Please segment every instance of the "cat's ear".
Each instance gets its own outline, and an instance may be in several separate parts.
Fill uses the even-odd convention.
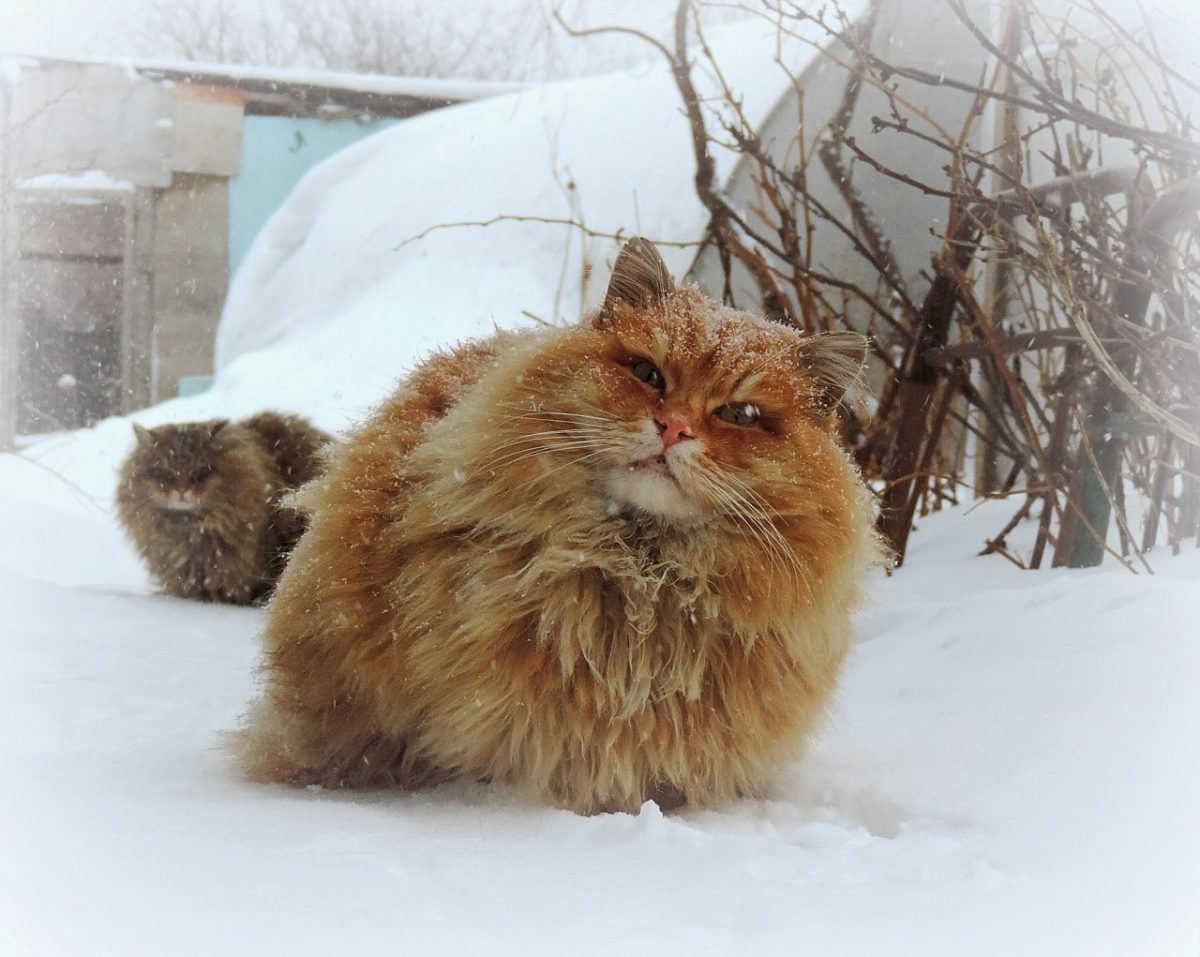
[[[214,437],[229,424],[229,419],[219,419],[208,423],[208,430],[210,437]]]
[[[814,334],[803,339],[798,358],[805,373],[816,381],[826,403],[831,407],[837,404],[849,390],[862,383],[868,351],[869,341],[867,337],[852,331],[836,331]]]
[[[664,300],[674,289],[674,282],[660,255],[652,243],[641,237],[635,237],[625,244],[618,255],[602,307],[594,320],[596,328],[604,328],[621,308],[643,308]]]
[[[131,426],[135,434],[138,446],[144,448],[148,448],[154,445],[155,441],[153,433],[148,429],[136,423]]]

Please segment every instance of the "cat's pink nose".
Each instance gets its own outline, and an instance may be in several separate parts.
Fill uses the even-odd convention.
[[[685,438],[694,438],[695,434],[688,419],[679,412],[664,412],[657,417],[655,422],[662,439],[664,449],[670,448]]]

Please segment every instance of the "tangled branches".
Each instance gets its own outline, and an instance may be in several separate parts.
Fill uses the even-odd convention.
[[[809,331],[849,326],[873,334],[875,401],[844,410],[847,436],[881,496],[881,527],[902,561],[913,521],[970,490],[981,496],[1017,498],[1014,517],[985,547],[1023,566],[1098,564],[1106,551],[1132,570],[1163,539],[1174,551],[1200,530],[1200,337],[1196,230],[1200,199],[1200,150],[1187,114],[1200,100],[1200,85],[1162,47],[1150,23],[1126,24],[1098,0],[1064,0],[1054,16],[1029,0],[1009,0],[1001,23],[988,23],[972,0],[945,0],[914,29],[912,0],[876,0],[856,19],[840,11],[812,13],[791,0],[770,0],[744,9],[770,26],[792,96],[763,129],[750,124],[701,26],[702,0],[680,0],[673,48],[654,41],[671,66],[692,132],[697,194],[710,214],[709,235],[695,271],[732,301]],[[741,154],[732,183],[717,183],[712,156],[719,147]],[[700,100],[692,77],[698,69],[714,75],[724,93],[717,102]],[[1033,544],[1021,555],[1008,541],[1018,525],[1031,528]]]

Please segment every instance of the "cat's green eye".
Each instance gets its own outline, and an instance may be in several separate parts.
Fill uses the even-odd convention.
[[[634,375],[643,382],[660,391],[665,390],[665,379],[657,367],[648,360],[642,359],[633,363],[631,369]]]
[[[713,413],[723,421],[742,426],[747,426],[755,424],[759,421],[761,413],[759,408],[751,403],[730,403],[717,408]]]

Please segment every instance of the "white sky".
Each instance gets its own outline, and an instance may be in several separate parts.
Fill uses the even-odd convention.
[[[213,0],[0,0],[0,53],[22,53],[70,56],[175,56],[174,51],[141,49],[134,37],[139,10],[147,3],[183,3],[204,7]],[[578,25],[620,24],[634,26],[661,36],[668,28],[676,0],[419,0],[440,11],[452,3],[461,15],[469,16],[470,9],[490,12],[527,9],[532,6],[564,7],[568,21]],[[1196,57],[1200,59],[1200,40],[1193,40],[1200,27],[1200,0],[1107,0],[1106,9],[1129,22],[1137,23],[1144,8],[1158,24],[1160,39],[1169,39],[1180,21],[1187,25],[1188,44],[1197,43]],[[256,10],[259,0],[238,0],[250,11]],[[1189,64],[1200,70],[1200,62],[1190,59]],[[1062,0],[1046,0],[1051,7]]]
[[[69,56],[98,52],[119,52],[102,49],[114,33],[114,23],[128,22],[140,0],[106,0],[102,4],[85,0],[0,0],[0,51],[53,54]]]
[[[138,12],[147,0],[0,0],[0,53],[25,53],[67,56],[110,56],[155,55],[152,51],[138,51],[130,38]],[[676,0],[568,0],[561,5],[569,11],[571,22],[631,24],[657,30],[669,22]],[[540,5],[542,0],[449,0],[459,7],[474,7],[482,11],[517,10]],[[207,0],[161,0],[202,6]],[[447,0],[427,0],[431,8],[441,9]],[[242,0],[248,9],[256,8],[256,0]]]

